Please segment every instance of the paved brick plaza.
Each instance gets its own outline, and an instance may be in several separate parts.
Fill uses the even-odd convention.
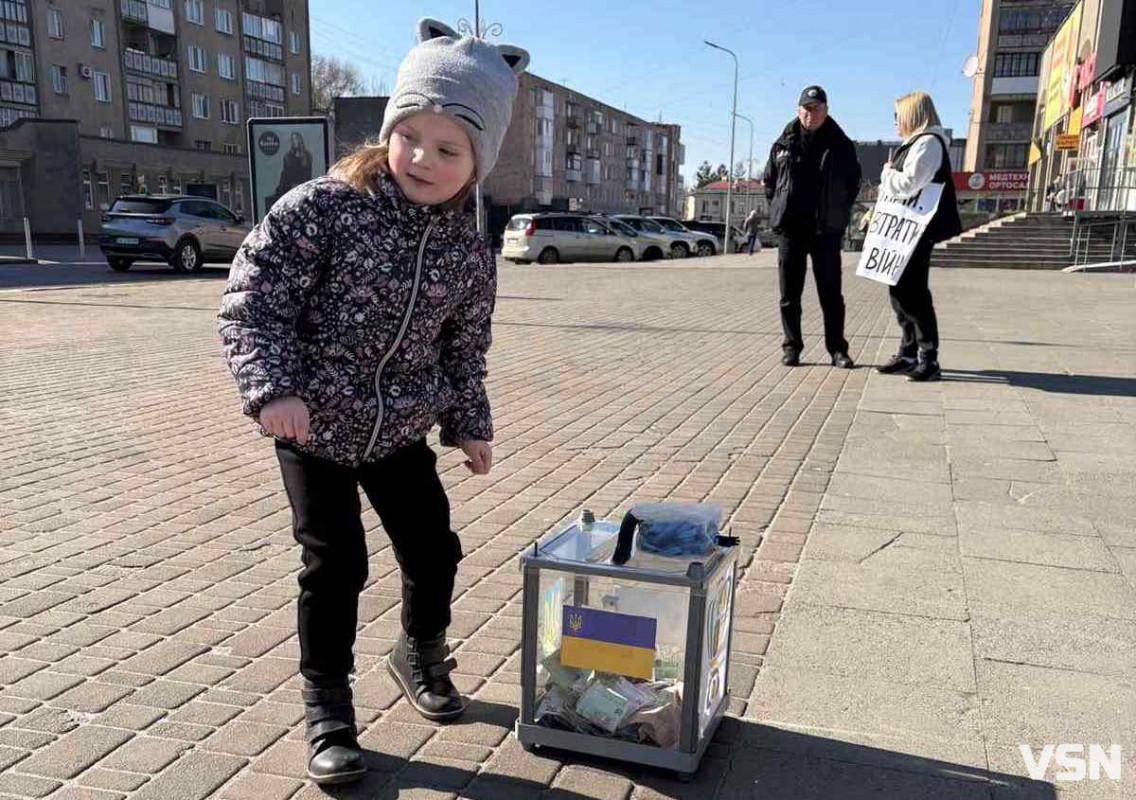
[[[770,253],[654,266],[503,267],[489,385],[498,432],[493,475],[471,478],[454,451],[439,460],[467,555],[460,565],[453,628],[461,689],[475,698],[467,718],[448,727],[429,724],[408,709],[381,665],[398,629],[399,580],[386,539],[369,509],[370,582],[361,603],[356,696],[372,771],[364,784],[327,793],[344,798],[916,798],[1119,798],[1136,796],[1136,513],[1136,290],[1131,276],[937,270],[932,278],[943,329],[943,384],[917,386],[864,369],[837,371],[826,365],[811,279],[804,300],[808,367],[781,367],[776,271]],[[299,562],[272,448],[242,416],[213,331],[224,270],[189,279],[157,270],[119,277],[94,267],[0,267],[0,793],[0,797],[100,800],[270,800],[326,796],[306,781],[292,601]],[[744,545],[730,684],[732,711],[694,782],[583,758],[526,754],[509,734],[519,700],[520,577],[514,555],[586,504],[600,516],[620,514],[632,501],[664,499],[721,501]],[[1018,743],[1122,743],[1124,779],[1060,785],[1027,779]],[[871,364],[893,352],[896,336],[884,289],[846,272],[847,332],[856,361]]]

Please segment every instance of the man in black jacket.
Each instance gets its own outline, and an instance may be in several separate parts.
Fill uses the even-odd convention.
[[[770,204],[770,225],[779,238],[780,307],[784,333],[782,364],[797,367],[804,346],[801,330],[801,302],[808,256],[812,259],[814,278],[824,318],[826,348],[834,366],[853,368],[844,334],[845,306],[841,291],[841,242],[860,186],[861,170],[853,143],[828,113],[826,92],[819,86],[808,86],[800,95],[797,119],[791,122],[773,146],[764,173],[765,192]]]

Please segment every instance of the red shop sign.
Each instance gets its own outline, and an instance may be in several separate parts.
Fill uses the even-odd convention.
[[[1098,92],[1090,96],[1084,105],[1082,120],[1082,125],[1088,125],[1097,121],[1102,118],[1105,104],[1106,94],[1106,88],[1103,84]]]

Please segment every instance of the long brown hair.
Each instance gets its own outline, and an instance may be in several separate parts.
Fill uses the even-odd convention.
[[[338,160],[329,171],[329,176],[340,179],[361,191],[378,191],[378,178],[382,175],[390,175],[389,156],[389,144],[371,140],[366,142],[347,155]],[[477,174],[455,196],[439,205],[444,211],[464,211],[473,193]]]

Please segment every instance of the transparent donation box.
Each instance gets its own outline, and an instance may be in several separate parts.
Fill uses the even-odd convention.
[[[522,697],[515,735],[526,748],[545,746],[674,770],[684,776],[694,773],[728,705],[727,685],[737,554],[736,540],[717,534],[717,506],[672,506],[657,504],[630,512],[642,517],[673,520],[673,509],[695,511],[693,528],[689,516],[678,525],[655,524],[647,540],[647,522],[625,518],[622,524],[593,518],[589,512],[522,556],[523,592]]]

